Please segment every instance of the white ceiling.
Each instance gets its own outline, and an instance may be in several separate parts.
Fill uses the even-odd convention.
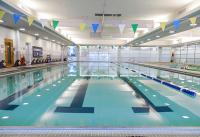
[[[148,42],[142,45],[158,45],[162,46],[163,44],[163,46],[167,45],[171,45],[176,44],[189,42],[196,41],[200,40],[200,27],[196,27],[198,28],[195,28],[182,32],[171,35],[167,37],[161,38],[160,39],[149,42]]]
[[[164,20],[169,21],[177,12],[182,10],[186,6],[194,0],[3,0],[16,6],[18,6],[27,12],[34,15],[39,19],[49,19],[47,20],[55,19],[59,19],[60,23],[58,31],[65,35],[65,36],[73,41],[78,44],[98,44],[113,45],[124,44],[132,40],[137,37],[142,35],[156,27],[157,23]],[[103,27],[98,31],[98,37],[93,37],[92,31],[90,26],[93,22],[97,22],[101,23]],[[122,14],[122,17],[105,17],[103,21],[102,18],[93,16],[96,13],[104,13],[118,14]],[[134,22],[141,24],[136,35],[132,32],[131,25]],[[125,30],[123,34],[120,34],[118,27],[119,23],[124,23],[127,25]],[[87,26],[84,32],[80,32],[79,26],[80,23],[86,23]]]

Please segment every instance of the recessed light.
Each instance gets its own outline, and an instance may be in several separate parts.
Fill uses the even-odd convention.
[[[18,30],[22,31],[25,31],[25,28],[21,28]]]
[[[10,117],[8,116],[4,116],[0,118],[4,119],[8,119]]]
[[[147,39],[149,41],[152,39]]]
[[[167,103],[163,103],[167,106],[171,105],[168,103]]]
[[[28,105],[30,103],[25,103],[27,102],[23,103],[23,105]]]
[[[0,19],[0,23],[3,23],[5,21],[1,20]]]
[[[171,30],[168,32],[171,34],[175,33],[175,31]]]
[[[33,35],[38,36],[40,35],[37,33]]]
[[[38,97],[42,96],[38,94],[37,97]]]
[[[157,34],[156,38],[160,38],[159,34],[158,36]]]
[[[55,42],[55,40],[51,40],[54,42]]]
[[[187,119],[191,118],[188,116],[182,116],[182,118]]]

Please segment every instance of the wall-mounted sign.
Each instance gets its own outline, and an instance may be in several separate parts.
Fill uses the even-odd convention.
[[[43,48],[39,47],[37,47],[33,46],[33,57],[36,58],[43,57]]]

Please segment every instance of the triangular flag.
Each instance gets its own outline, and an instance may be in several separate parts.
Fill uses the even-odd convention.
[[[34,20],[34,17],[29,16],[28,18],[28,22],[29,26],[31,26]]]
[[[121,35],[123,33],[126,25],[124,24],[120,24],[118,25]]]
[[[56,29],[59,23],[59,21],[57,20],[53,20],[53,28]]]
[[[197,18],[198,17],[192,17],[189,19],[192,25],[196,24]]]
[[[164,31],[166,27],[167,23],[165,22],[161,22],[160,24],[162,31]]]
[[[132,28],[134,33],[136,33],[138,26],[138,24],[132,24]]]
[[[84,31],[84,30],[86,26],[86,24],[82,23],[80,25],[80,31]]]
[[[174,19],[173,25],[176,30],[178,30],[180,27],[180,20],[176,19],[175,21]]]
[[[18,20],[19,21],[21,17],[21,15],[17,14],[13,14],[14,23],[17,24]]]
[[[99,24],[92,24],[92,28],[94,33],[96,33],[99,26]]]
[[[45,21],[42,19],[40,19],[40,22],[43,29],[45,25],[44,26]]]
[[[2,19],[5,14],[5,12],[1,10],[0,11],[0,20],[2,20]]]

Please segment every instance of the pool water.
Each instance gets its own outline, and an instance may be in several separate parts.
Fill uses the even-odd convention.
[[[23,126],[46,127],[166,127],[170,126],[183,127],[187,127],[200,126],[200,99],[199,95],[192,97],[165,86],[140,75],[139,73],[133,72],[125,68],[137,69],[145,73],[149,72],[149,68],[138,69],[141,67],[130,64],[121,64],[122,67],[112,63],[80,63],[77,62],[66,65],[62,65],[25,73],[7,76],[0,78],[0,126]],[[153,70],[155,75],[165,73],[159,70]],[[195,90],[199,90],[199,86],[195,86]],[[196,81],[189,82],[194,83],[198,85]],[[167,80],[171,80],[170,76]]]

